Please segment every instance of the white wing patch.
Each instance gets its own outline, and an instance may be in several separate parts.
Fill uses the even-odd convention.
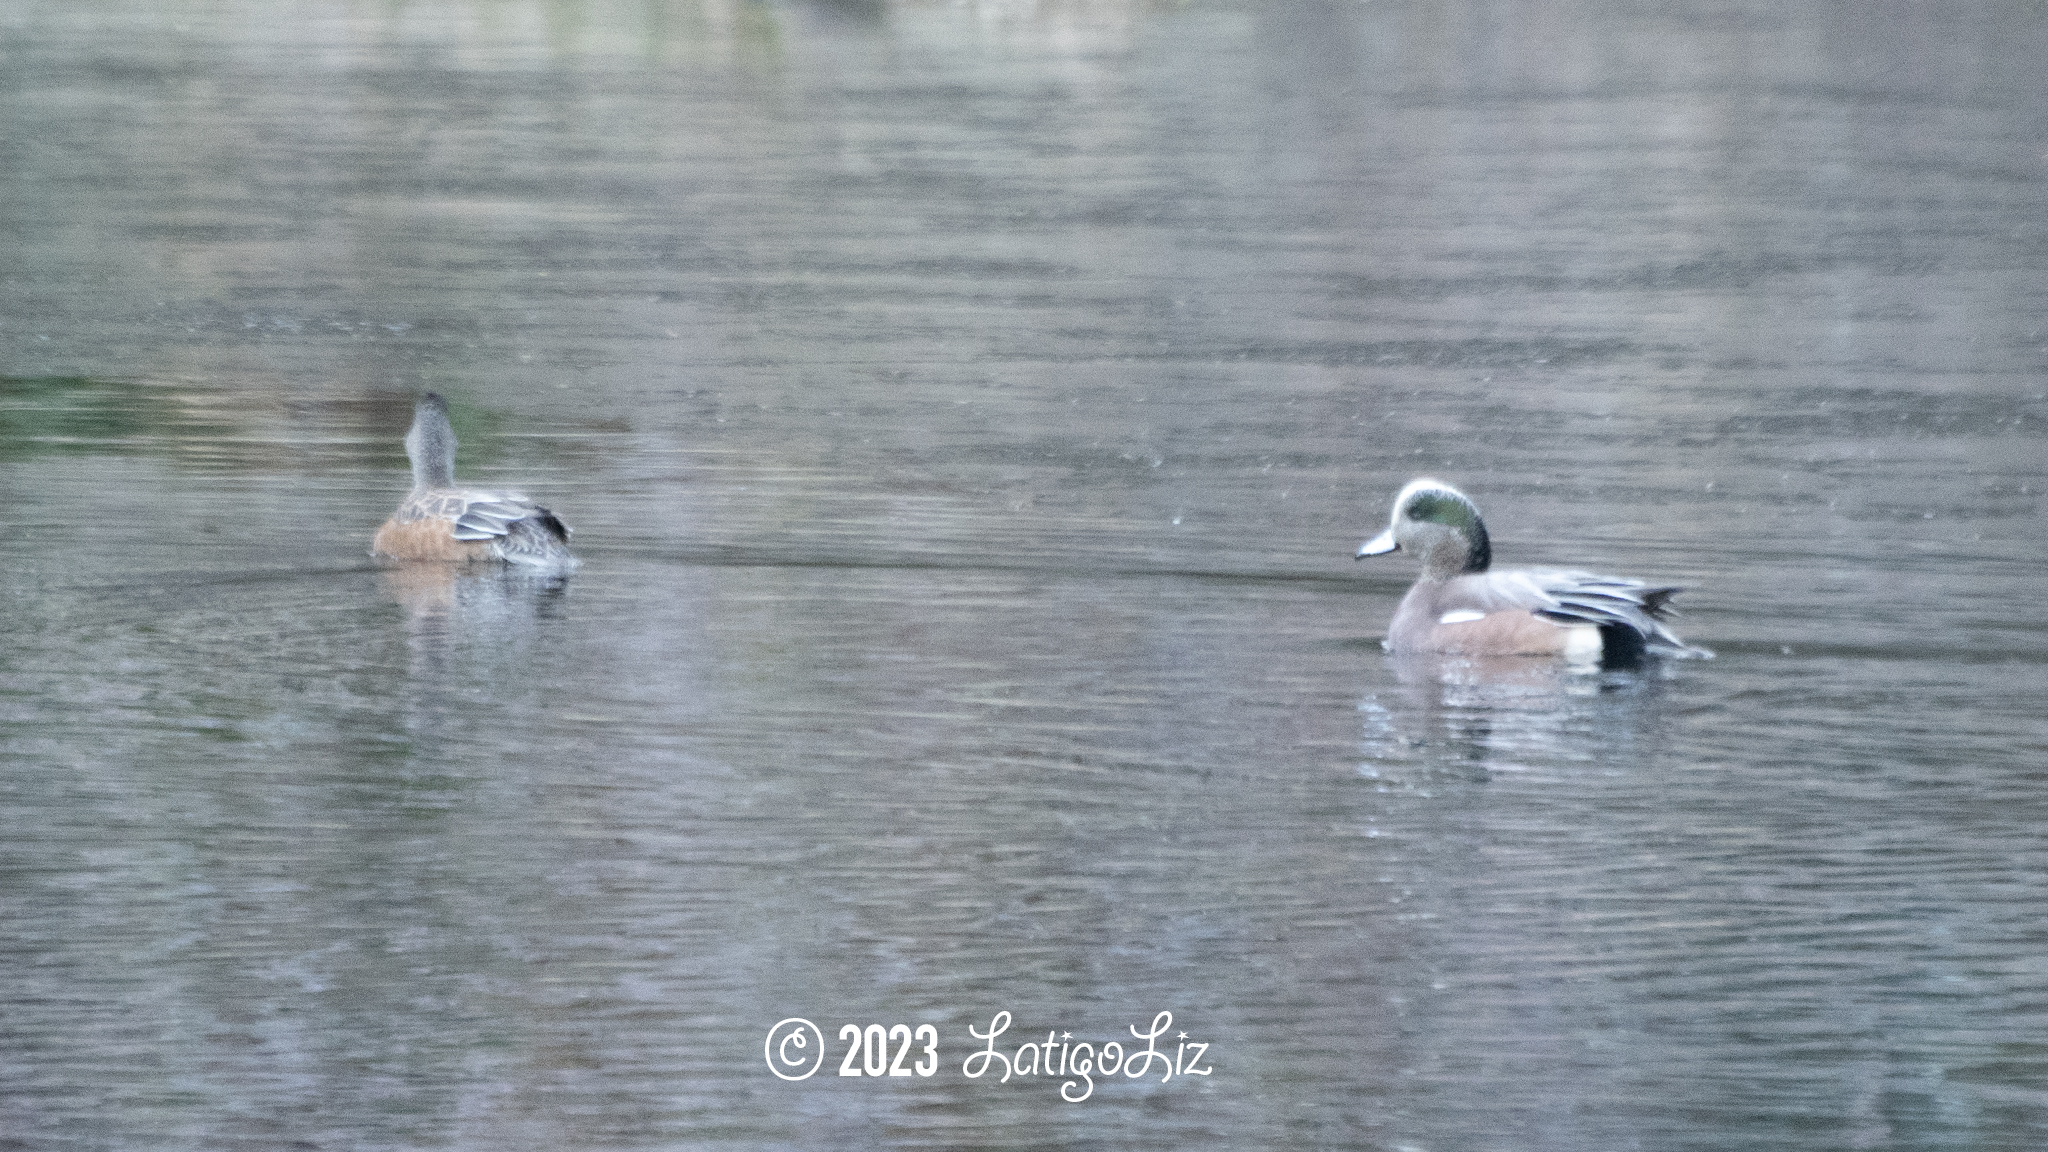
[[[1483,619],[1487,613],[1473,609],[1458,609],[1444,613],[1439,620],[1439,624],[1445,625],[1469,622]]]

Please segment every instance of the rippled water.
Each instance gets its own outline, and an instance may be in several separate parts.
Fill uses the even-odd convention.
[[[2030,595],[2042,558],[2048,278],[2048,11],[2020,2],[1937,11],[1918,4],[672,3],[23,5],[0,11],[0,572],[0,1148],[1304,1147],[1396,1150],[2038,1149],[2048,1137],[2044,619]],[[1349,558],[1415,474],[1459,482],[1485,509],[1501,563],[1567,563],[1688,584],[1679,631],[1720,657],[1625,674],[1395,661],[1377,643],[1413,565]],[[568,581],[375,568],[366,541],[407,485],[400,438],[422,388],[451,396],[466,478],[523,486],[573,524],[585,567]],[[1013,1019],[998,1047],[1133,1040],[1163,1010],[1210,1073],[1099,1081],[1081,1104],[1058,1099],[1065,1077],[962,1074],[999,1012]],[[936,1075],[839,1077],[840,1025],[933,1025]],[[797,1083],[770,1074],[763,1040],[787,1016],[827,1031],[827,1066]]]

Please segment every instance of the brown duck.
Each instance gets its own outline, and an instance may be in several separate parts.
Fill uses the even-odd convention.
[[[405,444],[413,475],[413,489],[387,522],[378,529],[372,541],[372,556],[399,561],[473,562],[489,560],[559,569],[573,568],[579,563],[566,546],[571,530],[551,512],[516,493],[457,487],[452,466],[457,443],[443,397],[429,391],[419,400]]]

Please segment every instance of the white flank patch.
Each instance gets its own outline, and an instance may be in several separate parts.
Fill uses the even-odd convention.
[[[1476,621],[1484,618],[1486,613],[1471,609],[1460,609],[1447,612],[1440,617],[1439,623],[1446,625]]]
[[[1567,627],[1564,655],[1567,662],[1574,664],[1593,664],[1598,662],[1603,654],[1603,641],[1599,628],[1589,625]]]

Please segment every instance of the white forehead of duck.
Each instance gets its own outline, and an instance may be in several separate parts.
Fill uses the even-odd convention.
[[[1424,492],[1439,494],[1455,499],[1468,505],[1472,504],[1469,498],[1449,484],[1429,478],[1419,478],[1409,482],[1399,493],[1394,503],[1392,519],[1398,519],[1413,497]]]

